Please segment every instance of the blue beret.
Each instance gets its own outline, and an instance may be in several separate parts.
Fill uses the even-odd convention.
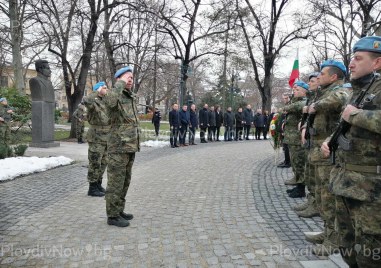
[[[351,83],[345,83],[341,86],[344,88],[352,88],[352,87]]]
[[[8,100],[4,97],[2,98],[0,98],[0,102],[6,101]]]
[[[93,91],[96,91],[101,87],[106,85],[106,83],[102,81],[101,81],[97,83],[93,86]]]
[[[307,80],[309,80],[314,77],[318,77],[320,73],[318,72],[314,72],[309,75],[309,79]]]
[[[293,84],[301,87],[305,89],[305,90],[309,90],[309,88],[308,84],[307,84],[304,82],[300,80],[297,81]]]
[[[127,72],[133,72],[133,71],[132,67],[128,66],[126,67],[124,67],[120,69],[116,72],[114,76],[115,78],[119,78],[122,75]]]
[[[358,51],[366,51],[370,52],[381,53],[381,37],[379,36],[367,36],[369,37],[364,37],[357,41],[353,48],[353,53],[357,52]]]
[[[321,70],[325,67],[326,67],[330,66],[335,67],[339,69],[346,75],[347,73],[347,69],[343,63],[342,62],[331,59],[324,61],[321,65],[321,67],[320,65]]]

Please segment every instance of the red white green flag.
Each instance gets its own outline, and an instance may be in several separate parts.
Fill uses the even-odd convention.
[[[289,84],[291,88],[292,88],[295,81],[299,79],[299,65],[298,52],[297,50],[297,55],[293,65],[292,71],[289,79]]]

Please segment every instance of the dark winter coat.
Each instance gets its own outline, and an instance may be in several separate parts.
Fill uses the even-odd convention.
[[[161,112],[158,110],[154,112],[152,119],[152,123],[155,124],[155,125],[160,123],[161,119]]]
[[[190,122],[190,117],[188,112],[183,110],[182,109],[179,113],[180,121],[181,125],[188,126]]]
[[[198,118],[196,112],[191,110],[190,113],[190,123],[191,127],[198,128]]]
[[[215,111],[209,111],[209,116],[208,114],[209,118],[209,125],[212,126],[216,126],[216,116]]]
[[[266,125],[266,121],[265,123],[266,119],[265,116],[262,114],[257,113],[254,117],[254,123],[255,127],[265,127]]]
[[[243,127],[243,122],[242,124],[243,118],[243,113],[241,112],[237,112],[235,115],[235,126],[238,127]]]
[[[209,117],[208,113],[209,113],[207,109],[205,108],[204,108],[199,111],[199,125],[201,128],[208,127],[209,123]]]
[[[227,127],[233,127],[234,125],[234,115],[231,111],[227,111],[226,113],[225,111],[224,118],[224,126]]]
[[[251,109],[247,109],[247,107],[243,112],[243,120],[245,125],[249,125],[253,124],[254,120],[253,111]]]
[[[219,112],[215,111],[216,121],[216,127],[221,127],[223,124],[223,114],[220,110]]]
[[[180,123],[179,112],[175,110],[173,110],[169,112],[169,122],[170,126],[179,127]]]

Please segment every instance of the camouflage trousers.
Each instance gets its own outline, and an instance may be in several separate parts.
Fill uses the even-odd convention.
[[[132,170],[133,163],[135,158],[135,153],[113,153],[108,155],[108,159],[109,159],[107,175],[108,176],[108,180],[105,198],[106,198],[106,211],[108,217],[117,217],[120,213],[124,211],[125,205],[126,200],[125,199],[131,180]]]
[[[344,197],[336,196],[336,208],[337,212],[336,217],[336,225],[343,247],[341,251],[343,258],[349,265],[354,265],[355,262],[358,267],[371,267],[369,268],[381,267],[381,215],[380,210],[381,204],[381,200],[376,200],[372,202],[362,201]]]
[[[76,136],[78,140],[83,140],[84,128],[84,122],[79,122],[77,119],[76,130]]]
[[[88,156],[89,164],[88,170],[88,174],[87,178],[89,183],[95,183],[97,182],[101,183],[103,175],[107,166],[108,161],[107,150],[107,144],[103,143],[101,143],[89,142]]]
[[[315,197],[316,186],[315,175],[315,165],[311,163],[308,161],[306,161],[304,171],[304,181],[310,194],[314,197]],[[306,158],[307,160],[308,151],[306,153]]]
[[[299,183],[304,183],[304,174],[306,158],[305,149],[299,145],[293,145],[289,144],[290,155],[291,159],[291,163],[292,169],[295,175],[296,182]]]
[[[315,189],[315,195],[316,201],[319,197],[320,207],[318,202],[318,208],[321,216],[324,222],[326,230],[328,230],[327,237],[331,243],[338,246],[338,235],[335,229],[336,206],[335,203],[335,195],[329,191],[330,174],[334,167],[330,165],[316,165],[316,172],[315,176],[316,180],[316,184],[320,184]]]

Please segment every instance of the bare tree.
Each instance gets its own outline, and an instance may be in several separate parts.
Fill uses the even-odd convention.
[[[262,99],[262,105],[263,109],[270,110],[271,104],[272,74],[275,62],[283,48],[289,45],[294,41],[302,38],[307,39],[310,35],[311,23],[305,18],[300,14],[293,16],[300,20],[295,22],[295,27],[291,30],[282,30],[278,25],[281,21],[284,12],[289,1],[285,0],[278,1],[272,0],[269,12],[263,11],[263,8],[255,8],[249,0],[245,0],[246,7],[242,7],[241,2],[237,0],[236,5],[241,27],[243,31],[253,69],[255,80]],[[252,19],[255,31],[251,32],[248,25]],[[255,52],[259,50],[261,53],[261,59]],[[300,21],[303,19],[303,23]]]

